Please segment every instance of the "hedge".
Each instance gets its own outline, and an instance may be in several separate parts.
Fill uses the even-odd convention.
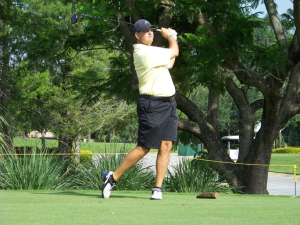
[[[272,153],[281,153],[296,154],[300,154],[300,148],[298,147],[286,147],[284,148],[280,148],[274,149],[273,148]]]
[[[88,150],[80,150],[80,162],[81,164],[86,163],[91,163],[93,158],[93,154],[92,151]],[[74,158],[74,154],[72,157],[71,155],[71,162],[73,163]]]

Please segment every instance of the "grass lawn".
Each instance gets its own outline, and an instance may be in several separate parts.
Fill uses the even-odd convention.
[[[166,225],[171,224],[178,224],[182,225],[187,224],[253,224],[299,224],[300,198],[288,196],[273,196],[221,194],[219,199],[197,199],[196,194],[164,193],[162,201],[153,201],[149,200],[150,192],[139,192],[113,191],[110,199],[101,199],[99,191],[12,191],[0,190],[0,216],[2,225],[11,224],[83,224],[126,224],[130,225],[134,224],[145,225],[162,224]]]
[[[81,142],[81,150],[90,150],[94,153],[108,153],[106,152],[113,153],[117,153],[121,151],[129,152],[131,150],[136,147],[136,144],[126,143],[110,143],[90,142]],[[20,147],[27,146],[32,147],[36,147],[41,148],[42,144],[41,139],[33,138],[14,138],[14,145]],[[50,148],[53,147],[58,147],[58,141],[56,140],[52,140],[46,139],[46,147]],[[151,152],[156,152],[159,150],[155,149],[151,149]],[[177,150],[175,151],[171,151],[173,152],[177,152]]]
[[[109,143],[91,142],[81,142],[81,150],[90,150],[94,153],[103,153],[107,152],[112,153],[117,153],[121,151],[125,152],[129,152],[131,150],[135,147],[136,147],[136,144],[124,143]]]
[[[42,144],[41,139],[35,138],[13,138],[14,146],[18,147],[22,147],[26,146],[33,147],[41,148]],[[51,140],[47,139],[46,142],[46,146],[47,148],[56,147],[58,146],[58,141],[56,140]]]
[[[284,173],[289,174],[293,174],[293,165],[297,164],[297,168],[296,171],[299,176],[300,174],[300,154],[295,154],[277,153],[273,153],[271,157],[271,160],[269,170],[271,172]],[[291,165],[289,166],[284,166],[286,165]]]
[[[136,144],[124,143],[108,143],[90,142],[82,142],[81,145],[81,150],[90,150],[94,153],[99,153],[112,152],[119,153],[121,149],[121,151],[129,152],[130,151],[136,147]],[[151,149],[150,152],[158,152],[158,149]],[[178,150],[175,150],[175,151],[172,149],[172,152],[176,152],[177,154]]]
[[[94,153],[116,152],[120,152],[120,150],[125,151],[129,151],[133,149],[136,145],[137,144],[121,143],[110,143],[90,142],[81,142],[81,150],[90,150]],[[25,146],[41,148],[42,144],[41,139],[35,138],[14,138],[14,145],[19,147],[23,147]],[[58,147],[58,141],[56,140],[52,140],[46,139],[46,147],[49,148],[54,147]]]

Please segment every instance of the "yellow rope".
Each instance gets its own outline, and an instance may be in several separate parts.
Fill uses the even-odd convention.
[[[276,166],[289,167],[294,165],[279,165],[263,164],[251,164],[243,163],[227,162],[222,161],[208,160],[206,159],[192,158],[196,160],[207,161],[218,163],[224,163],[229,164],[242,165],[257,166]]]

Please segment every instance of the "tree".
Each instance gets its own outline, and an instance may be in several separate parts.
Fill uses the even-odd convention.
[[[176,60],[175,67],[172,73],[177,89],[176,100],[180,111],[184,113],[187,119],[181,118],[179,122],[179,129],[191,133],[205,144],[213,160],[232,162],[225,150],[220,137],[218,119],[219,100],[222,93],[227,92],[231,97],[239,112],[238,128],[240,139],[240,152],[238,162],[249,164],[269,164],[273,142],[287,122],[300,112],[298,94],[299,80],[299,64],[300,6],[298,0],[294,0],[294,19],[288,20],[293,22],[296,29],[292,40],[287,36],[281,19],[277,12],[275,2],[271,0],[264,0],[272,27],[274,41],[267,46],[253,40],[254,29],[262,26],[264,21],[258,18],[256,14],[252,15],[245,9],[257,6],[258,0],[244,1],[201,0],[197,1],[182,0],[166,1],[132,1],[127,1],[115,3],[111,1],[91,2],[78,2],[80,12],[106,18],[116,18],[120,20],[134,22],[141,18],[147,18],[161,27],[173,27],[180,35],[180,57]],[[124,54],[121,60],[115,57],[114,62],[121,66],[119,70],[113,71],[111,79],[107,81],[106,85],[110,85],[108,90],[104,85],[100,86],[103,90],[121,96],[132,92],[123,86],[129,85],[128,81],[131,77],[131,90],[137,90],[138,84],[132,58],[134,39],[130,26],[123,24],[118,25],[100,20],[83,20],[76,26],[84,26],[84,33],[69,38],[68,42],[80,49],[84,49],[97,43],[107,48],[118,50]],[[227,181],[246,193],[257,194],[267,194],[267,187],[268,167],[215,163],[222,174],[229,174]],[[199,109],[196,104],[187,97],[190,92],[200,85],[206,86],[209,90],[207,108],[206,113]],[[256,112],[262,108],[261,127],[256,136],[254,132],[256,121]],[[154,46],[164,46],[166,43],[160,35],[156,33],[154,41]],[[248,92],[252,89],[262,95],[261,99],[251,99]],[[121,85],[124,89],[116,89]]]
[[[11,107],[15,113],[15,117],[17,117],[21,127],[28,132],[35,130],[39,131],[42,135],[42,148],[46,148],[45,138],[46,132],[53,128],[57,123],[57,118],[53,112],[57,109],[57,105],[51,104],[53,103],[52,99],[56,97],[57,93],[59,93],[60,89],[52,84],[50,75],[48,70],[42,73],[36,72],[33,74],[28,75],[21,78],[15,83],[14,89],[18,90],[16,94],[12,98]]]
[[[1,1],[0,4],[0,74],[1,78],[0,85],[0,101],[3,106],[2,109],[2,115],[6,118],[8,125],[5,127],[4,132],[6,136],[5,140],[9,147],[13,150],[13,135],[14,131],[13,126],[14,119],[11,115],[11,113],[8,107],[11,97],[11,93],[13,86],[14,79],[17,75],[16,72],[20,58],[24,52],[24,46],[18,45],[18,41],[22,39],[22,35],[24,35],[24,28],[20,22],[22,18],[22,14],[21,14],[18,6],[18,2],[7,0],[9,1]]]
[[[225,90],[230,94],[239,110],[239,120],[240,152],[238,162],[253,164],[269,164],[273,142],[288,120],[299,113],[296,96],[298,92],[290,87],[298,86],[298,82],[290,79],[297,75],[297,51],[292,50],[295,46],[296,42],[291,42],[286,38],[273,1],[265,1],[277,42],[267,47],[252,42],[252,29],[259,25],[253,16],[240,13],[234,15],[215,5],[221,12],[219,20],[213,20],[220,23],[219,30],[212,26],[210,14],[201,8],[199,21],[202,26],[198,36],[207,36],[201,40],[190,34],[189,50],[197,48],[195,55],[203,53],[203,45],[210,44],[211,49],[223,55],[209,62],[216,64],[214,68],[221,67],[222,73],[225,79]],[[180,109],[184,110],[191,121],[182,121],[180,127],[196,134],[206,145],[209,151],[213,154],[212,158],[216,160],[229,161],[226,154],[223,154],[217,132],[218,128],[216,123],[217,113],[214,109],[218,107],[218,94],[214,94],[215,89],[211,90],[212,96],[209,105],[212,112],[205,115],[199,111],[195,113],[196,109],[193,104],[182,95],[178,95],[178,104]],[[244,192],[255,194],[266,194],[268,168],[261,166],[237,166],[230,164],[224,164],[219,167],[224,171],[233,171],[229,179],[231,183],[240,186],[245,186]],[[254,140],[254,133],[255,121],[254,114],[259,108],[263,108],[261,127]],[[263,95],[263,99],[251,102],[247,94],[250,87],[256,88]],[[228,7],[238,7],[233,4],[228,4],[226,9],[234,10]],[[198,58],[194,60],[206,61],[207,57],[203,60]],[[233,75],[237,78],[238,83],[234,81]],[[225,22],[220,22],[222,16]],[[222,38],[218,41],[217,36]]]

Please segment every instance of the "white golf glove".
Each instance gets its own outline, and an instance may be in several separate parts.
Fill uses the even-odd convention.
[[[167,39],[169,39],[169,37],[174,36],[174,37],[177,42],[177,32],[175,30],[171,29],[170,29],[172,32],[168,37]]]
[[[171,36],[175,36],[174,37],[177,42],[177,33],[174,29],[170,29],[172,30],[172,34],[174,34]]]

